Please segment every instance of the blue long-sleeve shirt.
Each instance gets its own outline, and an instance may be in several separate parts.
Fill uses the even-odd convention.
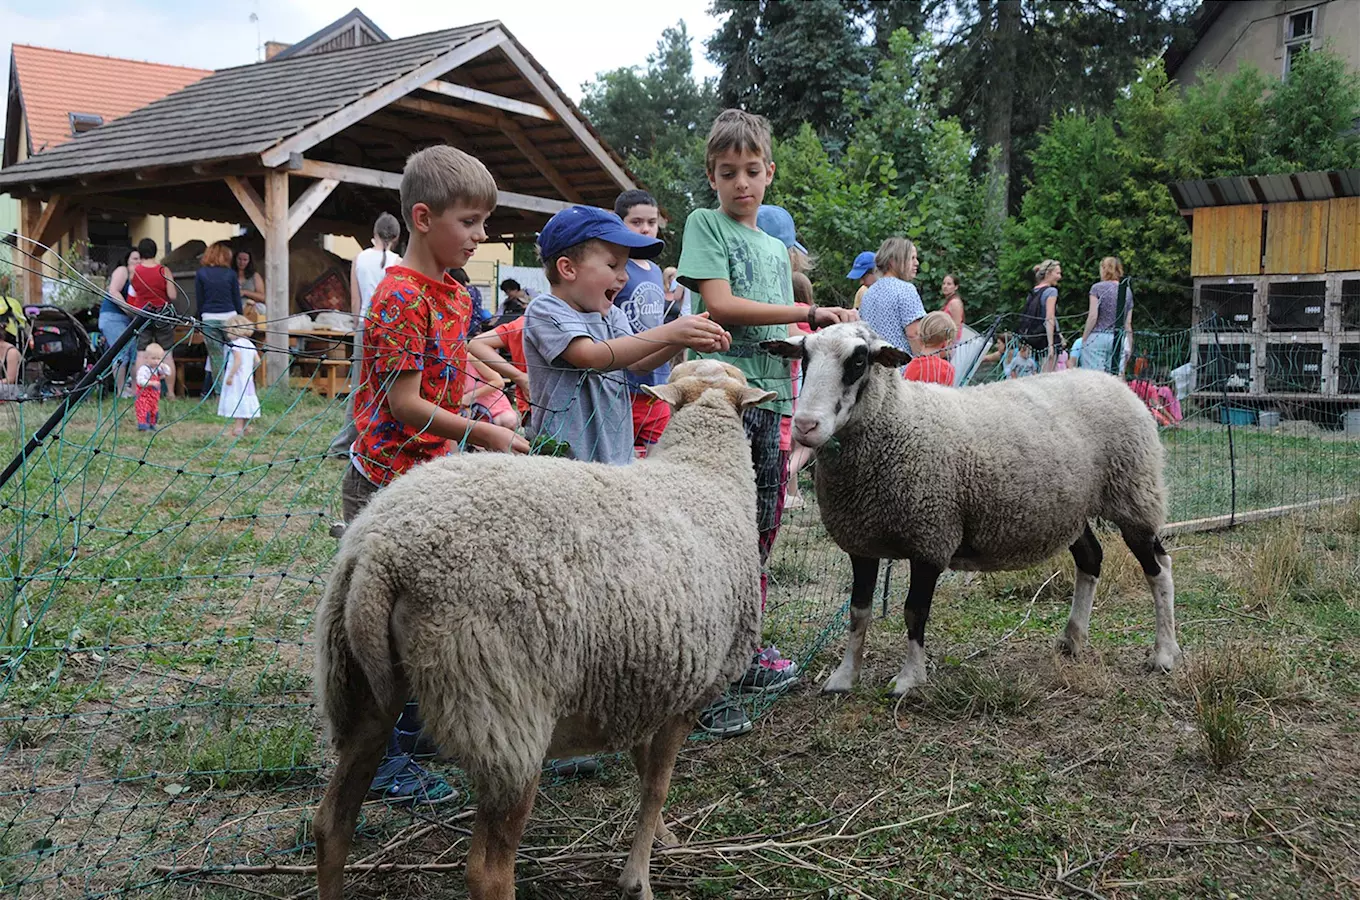
[[[195,278],[195,289],[197,305],[197,313],[200,317],[206,313],[243,313],[243,308],[238,279],[235,273],[230,268],[219,266],[205,266],[198,269]]]

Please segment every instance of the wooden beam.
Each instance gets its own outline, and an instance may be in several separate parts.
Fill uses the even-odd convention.
[[[240,176],[228,176],[225,181],[253,225],[263,235],[267,227],[264,203],[247,178]]]
[[[581,202],[581,195],[538,149],[519,126],[508,118],[501,116],[499,123],[500,129],[512,142],[519,151],[532,162],[535,167],[552,186],[566,199],[576,203]]]
[[[261,154],[262,164],[272,167],[287,163],[290,154],[303,152],[360,120],[404,97],[428,82],[504,43],[508,38],[499,28],[492,28],[480,36],[445,53],[303,130]]]
[[[471,123],[494,129],[498,128],[498,120],[494,114],[449,105],[429,100],[405,97],[396,100],[389,105],[395,108],[452,121]]]
[[[289,366],[287,320],[290,314],[288,224],[289,210],[288,173],[284,169],[266,173],[265,180],[264,216],[266,299],[267,318],[266,337],[268,351],[265,355],[266,365],[266,381],[271,384],[286,377]]]
[[[524,116],[551,121],[556,120],[557,116],[546,107],[470,87],[436,79],[422,86],[422,90],[440,94],[452,98]]]
[[[287,236],[291,239],[316,211],[329,195],[333,192],[340,182],[334,178],[324,178],[310,185],[289,208],[287,214]]]
[[[397,173],[321,161],[305,160],[297,174],[316,178],[333,179],[347,183],[399,191],[402,176]],[[572,204],[563,201],[506,191],[498,191],[498,206],[550,215]]]
[[[621,190],[634,189],[636,185],[610,155],[553,87],[547,83],[508,36],[500,46],[501,51],[530,83],[563,123],[618,184]]]
[[[36,244],[38,223],[42,215],[41,201],[23,197],[20,201],[20,227],[21,237],[17,244],[20,256],[17,261],[23,268],[24,303],[36,305],[42,304],[42,276],[44,249]]]
[[[402,176],[398,173],[336,163],[305,159],[297,174],[304,176],[372,187],[399,190]]]
[[[53,233],[57,226],[64,224],[65,215],[70,200],[64,195],[53,195],[47,202],[34,226],[33,238],[43,245],[51,245],[54,239],[60,236],[60,232]]]

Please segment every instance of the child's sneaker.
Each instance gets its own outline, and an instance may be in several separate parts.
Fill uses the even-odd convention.
[[[424,769],[405,753],[382,760],[369,790],[370,795],[376,795],[391,805],[435,805],[459,799],[460,795],[442,776]]]
[[[721,738],[734,737],[749,732],[754,727],[752,722],[740,704],[725,697],[720,697],[702,711],[699,718],[699,727],[707,733]]]
[[[797,667],[793,661],[782,658],[777,648],[772,646],[766,648],[757,654],[750,667],[735,684],[739,691],[746,693],[781,693],[798,684]]]

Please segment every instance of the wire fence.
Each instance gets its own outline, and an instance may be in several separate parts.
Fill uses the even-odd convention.
[[[97,897],[142,891],[189,867],[311,862],[310,817],[324,787],[326,751],[319,737],[310,683],[312,618],[336,544],[330,528],[339,517],[339,485],[348,461],[327,454],[345,416],[345,400],[317,359],[335,359],[332,349],[301,342],[292,357],[293,375],[260,392],[262,415],[245,436],[235,436],[231,419],[217,416],[217,398],[164,398],[157,430],[137,431],[134,403],[109,384],[111,361],[73,377],[38,371],[32,381],[50,384],[36,399],[0,403],[7,439],[0,460],[16,459],[14,476],[0,486],[0,626],[0,889],[15,896]],[[1214,323],[1178,333],[1115,335],[1113,362],[1163,426],[1173,522],[1188,530],[1351,498],[1360,468],[1360,422],[1339,390],[1340,359],[1320,359],[1308,342],[1271,344],[1267,354],[1242,353]],[[840,628],[850,580],[849,565],[821,528],[807,471],[803,473],[802,507],[782,510],[782,528],[770,559],[765,637],[806,670]],[[1005,319],[989,323],[978,338],[974,383],[1016,374],[1015,359],[1024,356]],[[172,350],[185,359],[209,352],[214,340],[201,323],[185,320]],[[420,814],[370,803],[363,826],[379,835]],[[1263,379],[1289,382],[1279,398],[1252,388]],[[774,700],[746,701],[752,715]],[[1059,323],[1071,335],[1081,319]],[[900,595],[906,578],[883,592]]]

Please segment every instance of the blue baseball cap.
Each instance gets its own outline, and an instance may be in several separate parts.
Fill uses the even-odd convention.
[[[807,249],[796,240],[796,228],[791,214],[782,207],[773,205],[761,205],[758,210],[757,217],[757,228],[778,239],[788,248],[795,249],[804,254],[808,254]]]
[[[872,251],[865,251],[858,254],[850,271],[847,277],[850,280],[857,280],[861,278],[876,267],[876,254]]]
[[[664,250],[664,241],[638,234],[630,230],[615,213],[595,207],[576,205],[557,212],[542,229],[538,237],[537,244],[540,255],[545,261],[575,245],[594,239],[628,248],[631,258],[653,259]]]

